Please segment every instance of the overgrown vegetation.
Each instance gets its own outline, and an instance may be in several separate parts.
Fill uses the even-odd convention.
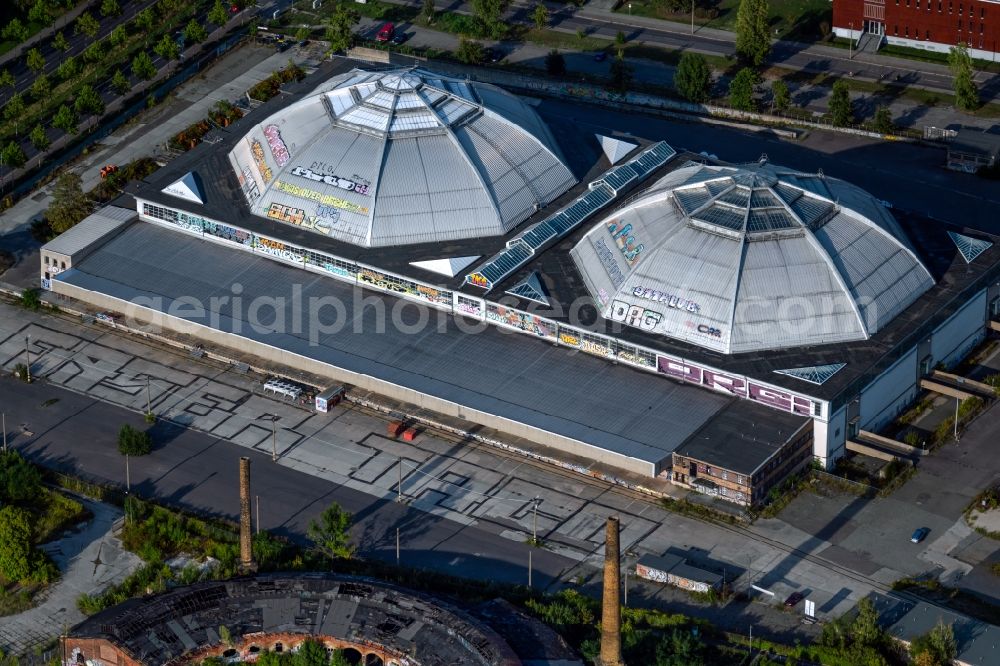
[[[261,101],[267,101],[274,97],[279,93],[282,84],[301,81],[305,76],[304,70],[290,61],[287,66],[273,73],[267,78],[259,82],[248,90],[248,95],[253,99]]]
[[[123,455],[136,456],[141,456],[148,455],[152,450],[152,438],[149,432],[138,430],[129,424],[125,424],[119,429],[117,444],[118,451]]]

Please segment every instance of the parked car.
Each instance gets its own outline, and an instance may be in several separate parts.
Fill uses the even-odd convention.
[[[391,43],[395,45],[400,45],[409,40],[410,34],[402,31],[396,33],[391,40]]]
[[[929,533],[929,528],[925,527],[920,527],[914,531],[911,537],[911,543],[919,543],[924,540]]]
[[[594,54],[594,60],[598,62],[602,62],[606,60],[607,56],[608,55],[606,51],[600,51]]]
[[[789,607],[793,607],[803,599],[804,595],[800,592],[794,592],[788,596],[784,602],[784,606]]]
[[[393,23],[387,21],[379,30],[376,36],[376,41],[383,43],[390,41],[393,37],[395,32],[395,28]]]
[[[100,169],[100,178],[104,179],[111,175],[115,173],[119,170],[118,166],[114,164],[108,164]]]
[[[488,47],[483,50],[484,61],[490,63],[495,63],[499,62],[505,58],[506,54],[502,51],[494,47]]]

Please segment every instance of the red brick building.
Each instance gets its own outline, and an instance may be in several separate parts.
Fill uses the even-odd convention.
[[[927,50],[945,52],[958,43],[966,43],[973,58],[996,61],[1000,45],[1000,1],[994,0],[833,0],[833,18],[834,32],[840,37],[854,39],[856,43],[873,41]]]

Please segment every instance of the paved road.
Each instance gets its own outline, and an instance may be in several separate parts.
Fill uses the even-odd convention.
[[[593,36],[614,39],[618,32],[624,32],[630,41],[637,41],[673,49],[687,50],[726,57],[734,55],[734,33],[705,27],[697,27],[694,34],[690,34],[690,27],[683,24],[611,12],[600,3],[590,2],[579,8],[570,4],[547,1],[550,12],[550,27],[574,34],[580,29]],[[849,52],[836,47],[781,41],[773,44],[769,63],[790,69],[846,77],[852,73],[855,77],[873,80],[900,80],[910,85],[948,92],[952,90],[952,78],[946,66],[885,56],[858,54],[851,58]],[[1000,75],[978,73],[977,79],[984,101],[1000,95]],[[530,23],[530,12],[536,3],[521,1],[512,3],[507,18]],[[471,3],[463,0],[453,0],[437,9],[472,14]],[[420,7],[422,0],[389,0],[398,4]]]

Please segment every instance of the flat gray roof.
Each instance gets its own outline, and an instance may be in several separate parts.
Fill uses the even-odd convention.
[[[137,210],[111,206],[107,206],[90,215],[78,224],[58,236],[44,245],[42,249],[51,252],[71,256],[78,252],[85,250],[108,234],[115,231],[132,220],[138,218]]]
[[[63,282],[125,300],[160,299],[153,307],[194,322],[230,332],[340,368],[378,378],[484,412],[494,414],[656,465],[725,409],[736,415],[751,403],[682,384],[518,334],[509,334],[489,325],[476,334],[460,330],[451,314],[431,310],[431,323],[416,330],[404,330],[419,320],[421,306],[391,297],[364,292],[352,285],[147,223],[137,223],[58,277]],[[307,325],[294,332],[293,290],[303,304],[313,297],[336,298],[346,306],[341,331],[317,335],[316,344],[310,344]],[[284,300],[279,308],[287,324],[285,333],[251,327],[246,317],[249,304],[257,295]],[[243,312],[234,315],[229,299],[233,283],[242,285]],[[207,310],[202,314],[175,302],[181,298],[196,298]],[[376,301],[385,302],[385,325],[379,328]],[[332,309],[326,310],[323,321],[331,322]],[[369,305],[357,307],[363,297]]]

